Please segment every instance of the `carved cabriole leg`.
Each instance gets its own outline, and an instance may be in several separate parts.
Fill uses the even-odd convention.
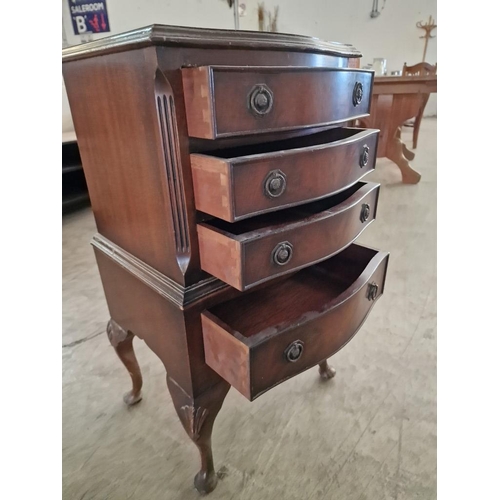
[[[107,334],[111,344],[114,348],[118,356],[128,371],[132,380],[132,390],[126,393],[123,398],[124,401],[129,407],[141,401],[142,375],[133,348],[133,341],[134,335],[120,327],[112,318],[107,324]]]
[[[320,376],[323,380],[327,380],[332,378],[335,376],[336,372],[334,368],[330,366],[327,362],[327,360],[325,360],[318,364]]]
[[[211,444],[212,431],[215,419],[222,405],[230,386],[227,382],[221,381],[194,399],[184,392],[182,388],[171,378],[167,374],[167,384],[177,413],[188,435],[199,449],[201,460],[201,467],[194,480],[195,487],[202,494],[207,494],[214,490],[218,481],[214,468]]]

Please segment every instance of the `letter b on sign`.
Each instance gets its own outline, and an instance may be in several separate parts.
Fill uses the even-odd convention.
[[[84,16],[75,16],[74,18],[75,20],[78,32],[79,33],[83,33],[87,32],[87,27]]]

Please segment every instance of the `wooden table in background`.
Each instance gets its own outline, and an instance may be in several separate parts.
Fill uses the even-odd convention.
[[[380,129],[377,157],[386,157],[396,163],[401,170],[403,183],[415,184],[420,181],[421,175],[410,166],[409,161],[413,160],[415,153],[409,150],[400,138],[403,123],[417,115],[422,101],[422,95],[437,92],[437,76],[427,76],[425,77],[375,77],[374,82],[370,116],[358,121],[363,127]]]

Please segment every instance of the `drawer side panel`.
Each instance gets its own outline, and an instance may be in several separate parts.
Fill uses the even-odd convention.
[[[205,360],[208,365],[242,394],[250,400],[250,375],[249,352],[248,347],[237,339],[222,326],[218,322],[217,318],[207,311],[201,314],[203,333],[205,356]]]

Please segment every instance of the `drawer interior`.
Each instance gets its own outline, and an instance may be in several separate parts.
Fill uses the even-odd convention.
[[[278,231],[280,227],[285,225],[288,227],[295,222],[299,222],[303,223],[305,218],[327,212],[336,207],[347,200],[362,189],[372,184],[364,182],[359,182],[338,194],[313,202],[303,205],[275,212],[265,214],[233,223],[226,222],[220,219],[212,219],[204,222],[206,225],[234,239],[245,239],[260,236],[265,233]]]
[[[368,129],[346,128],[337,127],[331,129],[311,134],[269,142],[250,145],[246,144],[241,146],[217,149],[212,149],[208,151],[199,150],[199,153],[226,159],[236,158],[246,156],[252,156],[302,148],[310,148],[316,146],[320,147],[334,142],[345,141],[358,135],[366,133]]]
[[[370,261],[379,254],[376,250],[354,244],[332,258],[298,272],[287,279],[262,289],[246,293],[240,297],[211,308],[209,312],[225,325],[227,330],[232,332],[234,336],[248,344],[253,340],[258,341],[298,325],[330,309],[352,294],[365,283],[362,274],[374,272],[369,267]]]

